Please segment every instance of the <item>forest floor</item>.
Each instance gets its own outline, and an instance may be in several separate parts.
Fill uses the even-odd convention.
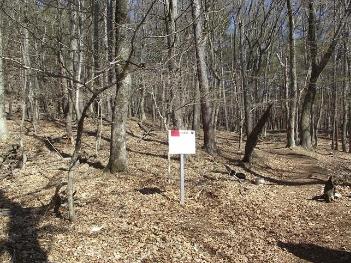
[[[328,203],[310,200],[314,196],[320,194],[323,183],[331,174],[346,180],[351,172],[351,154],[330,150],[330,141],[321,139],[319,147],[310,153],[298,147],[293,149],[285,148],[285,134],[270,134],[258,143],[252,166],[244,169],[238,166],[239,161],[242,157],[242,150],[238,150],[238,138],[235,133],[218,132],[219,154],[212,158],[201,149],[201,134],[197,136],[197,154],[186,158],[186,202],[184,206],[179,205],[179,159],[172,158],[171,176],[168,175],[167,144],[167,132],[157,131],[144,140],[139,138],[143,132],[134,120],[130,120],[128,128],[129,169],[125,172],[114,175],[104,173],[103,166],[108,161],[109,137],[109,125],[105,122],[101,147],[96,158],[92,157],[74,168],[76,195],[76,221],[70,224],[67,218],[67,207],[61,207],[63,218],[57,218],[51,210],[39,213],[37,209],[49,203],[55,191],[55,186],[67,177],[68,158],[74,149],[64,138],[64,125],[60,122],[41,122],[36,135],[28,122],[24,143],[28,158],[25,169],[14,169],[12,173],[7,175],[3,163],[0,178],[0,262],[168,262],[351,262],[351,187],[338,184],[337,191],[343,196],[334,202]],[[83,142],[83,150],[88,157],[95,153],[95,125],[91,122],[87,126]],[[0,154],[6,152],[10,145],[19,142],[19,121],[8,121],[10,132],[9,141],[0,144]],[[224,164],[244,173],[249,177],[245,182],[239,183],[228,176]],[[266,184],[256,185],[252,183],[256,176],[264,177]]]

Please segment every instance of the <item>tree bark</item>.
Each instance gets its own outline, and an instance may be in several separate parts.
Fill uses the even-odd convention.
[[[304,99],[301,116],[300,126],[301,132],[300,131],[301,141],[301,146],[307,149],[313,148],[312,147],[312,126],[311,128],[312,122],[312,109],[314,102],[316,94],[316,86],[317,78],[310,79],[308,89]]]
[[[243,26],[241,22],[240,21],[239,26],[240,49],[241,77],[241,81],[243,93],[243,101],[244,109],[245,121],[245,125],[246,137],[248,137],[252,130],[253,122],[253,118],[251,110],[252,106],[251,95],[251,89],[248,82],[245,65],[246,65],[245,59],[244,42],[244,37]]]
[[[126,128],[128,112],[128,108],[131,86],[131,77],[128,69],[124,69],[125,71],[121,79],[117,79],[115,102],[112,119],[111,132],[110,154],[108,168],[112,174],[113,173],[124,171],[127,167],[127,158],[126,135]],[[127,61],[129,56],[130,48],[127,38],[126,26],[128,22],[128,0],[121,0],[116,3],[115,21],[117,26],[116,29],[116,43],[115,53],[118,60],[122,61],[116,68],[116,76],[120,76],[123,70],[123,66]]]
[[[337,68],[336,61],[336,54],[334,54],[333,65],[333,99],[334,97],[333,106],[333,121],[332,138],[332,142],[331,149],[334,150],[338,150],[338,140],[337,135],[339,127],[338,126],[338,87],[336,81],[337,81],[336,76],[336,66]]]
[[[344,26],[346,20],[349,16],[351,12],[350,8],[347,9],[346,12],[335,26],[336,29],[331,41],[326,51],[322,56],[320,60],[317,59],[318,53],[318,49],[316,33],[316,23],[314,5],[314,0],[309,0],[308,5],[308,39],[310,56],[311,64],[311,75],[309,81],[308,88],[304,100],[301,115],[300,125],[301,133],[300,132],[301,140],[301,144],[304,148],[308,149],[312,148],[312,113],[312,109],[314,104],[315,98],[316,93],[317,81],[320,75],[329,61],[333,53],[338,42],[340,33]]]
[[[114,35],[113,28],[113,1],[115,0],[106,0],[106,17],[105,15],[106,23],[106,44],[107,48],[106,53],[106,59],[110,64],[113,60],[114,52],[113,46],[114,48],[114,43],[113,39]],[[114,75],[114,71],[110,68],[107,72],[107,83],[112,83],[113,81]]]
[[[75,91],[75,102],[74,109],[76,113],[76,119],[79,120],[81,116],[80,103],[80,87],[78,86],[76,81],[80,80],[82,58],[81,55],[81,43],[80,39],[82,30],[80,22],[80,16],[82,0],[79,0],[75,2],[78,6],[71,2],[69,4],[70,28],[70,35],[71,33],[70,40],[70,73],[72,77],[70,84],[71,91],[70,91],[72,98]]]
[[[62,87],[64,100],[63,98],[63,108],[65,120],[65,127],[67,136],[69,139],[72,145],[74,145],[73,131],[72,128],[72,113],[73,105],[71,95],[68,88],[70,81],[67,80],[67,81],[61,78],[60,81],[60,86]],[[64,75],[64,63],[62,51],[60,47],[59,46],[58,57],[59,71],[62,76]]]
[[[194,81],[193,85],[195,88],[194,94],[193,97],[194,99],[193,110],[192,129],[196,131],[199,130],[200,122],[200,92],[198,83],[199,82],[194,79]]]
[[[343,49],[343,59],[342,63],[343,65],[343,77],[344,75],[343,84],[343,114],[342,135],[342,148],[344,152],[347,152],[347,126],[349,125],[348,118],[348,110],[349,112],[348,106],[349,108],[347,96],[349,92],[349,78],[348,80],[349,71],[347,57],[348,59],[348,52],[347,43],[345,39],[344,38]]]
[[[208,81],[206,59],[205,55],[206,49],[206,39],[203,34],[202,30],[203,22],[203,16],[201,12],[201,0],[193,0],[192,3],[192,14],[195,21],[193,25],[195,42],[196,57],[197,67],[197,73],[199,81],[199,87],[201,95],[201,100],[200,98],[201,106],[202,120],[204,136],[204,145],[205,149],[209,154],[213,154],[217,151],[215,130],[213,126],[212,115],[212,108],[209,101],[209,86]]]
[[[289,21],[288,20],[289,30],[289,76],[290,106],[288,122],[287,139],[287,147],[293,147],[296,145],[295,138],[295,122],[297,103],[297,86],[296,63],[295,47],[294,30],[294,21],[292,9],[290,0],[287,0],[288,17]]]
[[[226,129],[226,131],[229,131],[229,122],[228,113],[227,100],[225,84],[225,81],[222,80],[221,83],[222,95],[223,103],[224,121]],[[222,64],[221,71],[222,79],[224,79],[224,67]]]
[[[179,85],[180,81],[179,71],[180,71],[176,64],[176,49],[178,45],[178,39],[176,31],[177,6],[177,0],[165,0],[166,26],[167,37],[168,55],[168,66],[169,72],[168,76],[171,95],[171,111],[173,126],[179,129],[183,127],[183,121],[182,110],[180,106],[180,97],[181,93]]]
[[[140,82],[141,87],[140,94],[139,110],[138,115],[140,121],[142,122],[146,120],[147,119],[145,109],[145,100],[147,92],[147,88],[146,81],[147,74],[142,73],[141,75]],[[146,41],[142,40],[140,52],[140,61],[141,65],[144,65],[145,63],[145,42]],[[145,36],[145,29],[146,28],[142,27],[143,36]]]
[[[8,135],[5,113],[5,89],[4,85],[3,66],[3,58],[2,60],[3,54],[3,48],[2,44],[3,40],[2,29],[2,21],[0,17],[0,141],[6,139]]]
[[[29,38],[29,31],[27,27],[26,26],[23,30],[24,34],[23,45],[23,57],[24,71],[23,69],[24,79],[22,97],[22,117],[20,129],[21,145],[21,147],[23,143],[24,131],[25,121],[29,114],[28,113],[28,95],[30,92],[32,88],[31,75],[31,63],[29,51],[30,47]]]
[[[141,81],[142,88],[141,89],[140,107],[139,118],[141,122],[145,121],[147,119],[145,111],[145,99],[147,91],[147,87],[143,78]]]
[[[314,140],[313,144],[315,148],[316,147],[318,146],[318,129],[320,121],[322,117],[324,101],[324,92],[322,88],[321,90],[321,94],[320,103],[318,111],[319,113],[317,119],[314,124],[313,137],[314,135]]]

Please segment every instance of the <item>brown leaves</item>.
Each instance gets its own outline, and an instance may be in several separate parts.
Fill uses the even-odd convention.
[[[76,212],[78,218],[75,224],[47,215],[33,225],[32,233],[38,233],[37,239],[41,248],[47,252],[49,261],[56,262],[224,262],[293,262],[301,259],[293,253],[278,246],[278,242],[307,243],[338,249],[351,250],[350,229],[351,215],[347,198],[338,199],[332,206],[308,200],[321,189],[319,185],[300,185],[294,186],[278,185],[268,182],[264,185],[257,186],[251,183],[256,176],[235,165],[235,160],[241,160],[241,153],[236,150],[237,142],[231,133],[218,132],[218,144],[221,150],[221,156],[211,157],[202,151],[198,140],[198,153],[186,161],[186,197],[185,206],[179,205],[179,159],[172,158],[171,179],[168,183],[167,146],[165,132],[155,131],[148,141],[140,141],[138,137],[129,136],[128,140],[129,154],[129,165],[128,172],[114,175],[104,174],[101,170],[87,164],[79,165],[75,171],[75,184],[79,205]],[[323,173],[338,167],[348,167],[347,155],[330,158],[326,155],[315,153],[311,155],[299,150],[285,150],[279,140],[273,144],[260,143],[254,163],[250,169],[257,174],[279,180],[305,180],[313,172],[322,177],[328,175]],[[37,153],[33,150],[28,152],[32,162],[12,180],[2,180],[1,189],[6,192],[7,198],[17,202],[26,207],[37,207],[48,202],[54,191],[54,182],[66,179],[67,161],[56,154]],[[236,171],[245,173],[249,180],[241,184],[229,178],[224,166],[228,162]],[[8,226],[12,218],[0,215],[0,237],[5,242],[9,237]],[[94,153],[94,137],[85,136],[84,140],[85,150],[89,155]],[[97,160],[106,165],[108,155],[107,142],[98,153]],[[41,142],[31,137],[25,137],[29,148],[36,149],[42,147]],[[47,123],[42,129],[43,134],[55,136],[58,130]],[[135,134],[141,133],[136,121],[131,121],[128,128]],[[68,144],[56,144],[57,149],[66,153],[72,150]],[[346,197],[351,189],[339,187],[339,191]],[[103,136],[108,137],[109,126],[103,126]],[[0,259],[5,262],[10,256],[3,254]],[[63,206],[61,211],[66,218],[67,209]],[[95,127],[86,125],[91,131]]]

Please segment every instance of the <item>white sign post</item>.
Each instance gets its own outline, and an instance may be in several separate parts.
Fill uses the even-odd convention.
[[[185,154],[195,154],[196,150],[195,137],[195,131],[191,130],[169,130],[169,154],[180,154],[180,204],[184,206],[185,200],[185,158],[184,159]]]

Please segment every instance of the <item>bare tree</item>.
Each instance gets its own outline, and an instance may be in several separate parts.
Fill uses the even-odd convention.
[[[291,0],[287,0],[288,19],[289,31],[289,87],[290,95],[289,93],[290,104],[288,120],[287,141],[287,147],[293,147],[296,145],[295,138],[295,122],[297,102],[297,87],[296,64],[295,46],[294,31],[294,20],[292,8],[291,4]]]
[[[3,44],[2,25],[2,20],[0,16],[0,140],[6,139],[7,135],[7,130],[5,112],[4,113],[5,107],[5,90],[4,86],[3,67],[3,49],[2,42]]]
[[[343,33],[343,43],[342,52],[343,56],[342,63],[342,70],[343,76],[342,80],[343,88],[342,92],[343,102],[342,100],[343,105],[342,134],[342,148],[344,152],[347,152],[347,126],[349,125],[348,116],[349,107],[348,102],[348,95],[350,87],[349,86],[349,81],[348,77],[349,73],[348,56],[348,40],[349,34],[348,29],[346,26],[345,29]]]
[[[265,65],[264,60],[268,58],[270,49],[272,48],[272,43],[276,41],[276,37],[281,19],[281,15],[283,8],[282,2],[274,0],[267,4],[262,1],[251,1],[248,7],[246,1],[241,0],[236,12],[236,27],[238,27],[238,44],[240,77],[243,94],[246,136],[248,137],[253,128],[255,120],[259,118],[259,111],[256,110],[255,103],[258,103],[265,96],[259,96],[259,82],[261,71]]]
[[[116,67],[116,75],[120,75],[123,71],[123,77],[117,80],[115,100],[112,119],[111,133],[110,154],[108,168],[111,173],[114,173],[125,170],[127,166],[126,130],[126,125],[128,113],[128,107],[131,88],[131,76],[127,69],[123,70],[124,66],[128,59],[130,52],[130,43],[127,38],[127,25],[129,21],[128,14],[128,0],[116,1],[115,20],[116,24],[115,45],[115,52],[118,63]]]
[[[311,72],[310,76],[307,91],[303,103],[300,124],[300,129],[301,145],[305,148],[309,149],[312,148],[312,117],[313,107],[315,99],[317,88],[317,82],[322,72],[326,66],[330,59],[339,40],[339,36],[343,29],[347,20],[350,15],[351,11],[351,1],[348,1],[346,8],[343,13],[340,19],[335,26],[335,31],[329,44],[327,49],[319,60],[318,53],[318,46],[316,32],[317,28],[317,24],[315,10],[315,0],[308,0],[308,40],[309,50],[311,62]]]
[[[179,84],[179,69],[176,64],[176,49],[178,45],[178,37],[176,31],[176,20],[178,12],[178,7],[177,0],[165,0],[165,11],[166,31],[167,37],[168,59],[169,81],[171,96],[171,111],[173,126],[179,128],[183,127],[183,121],[182,110],[180,106],[180,96],[181,94]]]
[[[212,115],[213,108],[211,106],[208,98],[209,94],[209,86],[208,81],[206,59],[205,55],[206,49],[206,38],[203,32],[203,14],[201,11],[201,0],[193,0],[192,3],[192,13],[194,21],[194,29],[195,47],[196,53],[197,73],[199,82],[199,86],[201,95],[200,102],[201,100],[201,106],[202,120],[204,136],[204,146],[206,150],[209,154],[213,154],[217,151],[215,130],[213,126]]]

